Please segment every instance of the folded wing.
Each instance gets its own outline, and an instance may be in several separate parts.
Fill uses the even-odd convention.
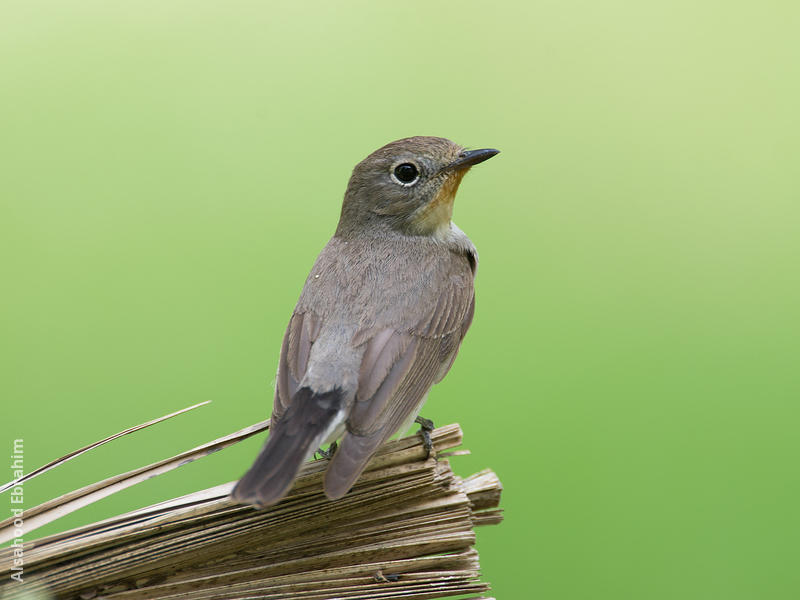
[[[437,301],[429,312],[414,314],[403,323],[387,327],[378,326],[358,334],[353,343],[366,343],[359,376],[359,382],[354,404],[350,410],[347,425],[348,431],[325,473],[325,493],[332,499],[343,496],[356,480],[377,448],[418,412],[430,387],[442,379],[452,365],[462,340],[471,323],[474,312],[474,294],[471,274],[456,274],[442,284]]]

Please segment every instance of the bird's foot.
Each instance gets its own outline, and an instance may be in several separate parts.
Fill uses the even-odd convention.
[[[373,579],[377,582],[383,583],[394,582],[398,581],[400,576],[397,574],[392,574],[384,575],[383,570],[379,570],[373,574]]]
[[[426,451],[426,460],[430,458],[433,453],[435,458],[435,451],[431,437],[430,432],[434,430],[434,425],[433,421],[419,416],[415,417],[415,423],[419,424],[420,426],[419,434],[423,441],[423,444]]]
[[[321,458],[330,460],[335,453],[338,447],[338,442],[334,441],[334,442],[330,444],[327,450],[320,448],[315,452],[315,459],[318,454]]]

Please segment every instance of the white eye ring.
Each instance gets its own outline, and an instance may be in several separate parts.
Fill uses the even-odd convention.
[[[404,160],[392,166],[390,172],[390,176],[394,182],[404,187],[409,187],[414,185],[420,180],[420,170],[417,164],[408,160]]]

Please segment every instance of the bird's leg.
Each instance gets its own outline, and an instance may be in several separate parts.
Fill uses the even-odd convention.
[[[415,423],[419,424],[420,426],[419,434],[423,441],[423,444],[426,451],[426,459],[430,458],[434,448],[430,433],[430,432],[434,430],[434,424],[432,420],[426,419],[418,415],[415,419]]]
[[[327,450],[320,448],[315,452],[315,459],[316,455],[320,455],[321,458],[330,460],[332,458],[338,447],[338,443],[339,442],[335,441],[330,444]]]

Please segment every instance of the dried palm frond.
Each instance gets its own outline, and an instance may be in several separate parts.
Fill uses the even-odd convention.
[[[184,465],[248,438],[269,428],[269,419],[179,454],[175,456],[101,481],[63,495],[24,512],[25,531],[27,533],[92,503],[146,480]],[[14,539],[14,516],[0,522],[0,544]],[[161,421],[178,413],[173,414],[121,433],[85,448],[78,452],[86,451],[120,435]],[[18,480],[5,485],[4,489],[11,489],[16,483],[28,480],[48,469],[41,468]],[[63,458],[47,464],[52,465],[67,462]],[[70,453],[68,457],[73,458],[77,453]]]
[[[501,487],[496,475],[487,470],[463,480],[451,471],[447,460],[426,459],[426,452],[418,435],[387,443],[377,454],[349,494],[337,501],[327,501],[320,488],[326,460],[307,462],[290,494],[281,502],[265,511],[234,504],[227,498],[233,482],[197,492],[90,525],[23,544],[24,560],[24,584],[9,580],[14,546],[0,550],[0,574],[5,598],[45,597],[74,598],[215,600],[232,598],[371,599],[423,599],[482,593],[490,588],[480,580],[473,526],[500,522],[499,502]],[[164,461],[84,488],[26,512],[26,517],[48,523],[64,504],[70,507],[153,473],[161,472],[265,429],[262,423]],[[457,424],[435,429],[431,435],[440,459],[461,443],[462,433]]]
[[[84,447],[69,453],[42,466],[30,472],[19,478],[6,483],[0,486],[0,493],[4,492],[17,485],[23,484],[32,479],[83,454],[121,437],[151,426],[200,407],[208,404],[212,401],[206,401],[188,407],[124,430]]]

